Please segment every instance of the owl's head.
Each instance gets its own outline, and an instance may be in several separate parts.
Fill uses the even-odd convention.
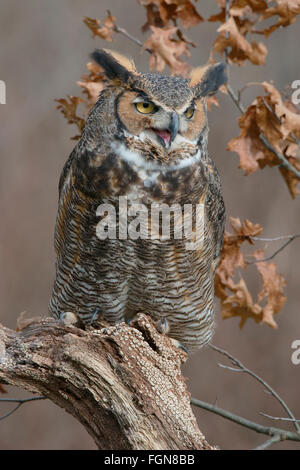
[[[224,63],[213,64],[193,69],[188,79],[177,76],[168,76],[156,73],[138,73],[133,62],[129,59],[113,51],[97,50],[92,53],[92,58],[103,70],[110,86],[117,89],[116,108],[117,117],[123,132],[128,137],[133,137],[142,141],[150,140],[153,145],[159,146],[169,152],[187,143],[197,145],[201,135],[206,126],[206,97],[215,94],[221,85],[226,82],[226,72]]]

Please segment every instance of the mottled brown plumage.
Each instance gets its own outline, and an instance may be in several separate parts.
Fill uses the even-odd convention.
[[[112,52],[96,51],[92,56],[102,67],[107,77],[107,85],[89,114],[83,134],[66,163],[59,183],[59,204],[55,234],[56,264],[56,277],[50,304],[50,313],[58,318],[66,312],[73,312],[85,323],[100,317],[111,323],[128,320],[140,312],[150,315],[159,327],[190,350],[195,350],[210,340],[213,329],[214,276],[223,239],[225,213],[218,173],[207,151],[207,126],[206,96],[215,93],[226,78],[223,64],[217,64],[194,70],[190,79],[156,74],[139,74],[130,60]],[[183,217],[170,213],[170,234],[163,240],[161,236],[162,226],[152,224],[151,210],[153,202],[181,208],[188,203],[192,210]],[[120,197],[126,198],[128,216],[127,233],[137,233],[137,218],[129,212],[139,203],[148,210],[144,229],[148,229],[148,238],[130,236],[124,237],[123,213],[119,207]],[[98,230],[99,221],[105,221],[106,215],[101,208],[104,203],[115,209],[115,237],[100,239]],[[180,239],[176,238],[176,232],[181,223],[190,218],[192,230]],[[201,229],[202,243],[197,238],[198,224]],[[187,249],[187,242],[196,242],[193,249]],[[200,217],[196,206],[202,207]]]

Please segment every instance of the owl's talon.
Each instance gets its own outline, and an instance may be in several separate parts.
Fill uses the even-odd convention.
[[[131,317],[125,319],[125,323],[129,326],[131,326],[132,323],[138,320],[139,316],[139,314],[142,312],[140,312],[136,313],[133,317]]]
[[[91,318],[90,322],[90,326],[93,325],[94,322],[97,318],[98,320],[100,310],[98,307],[94,312]]]
[[[79,317],[75,314],[72,312],[62,312],[59,317],[60,320],[64,325],[69,326],[76,326],[80,321]]]
[[[168,320],[165,318],[163,318],[155,322],[156,329],[162,334],[166,335],[168,334],[170,330],[170,326]]]
[[[186,354],[189,354],[189,349],[185,346],[180,343],[178,347],[183,350]]]
[[[182,350],[187,354],[189,354],[189,349],[177,340],[173,338],[170,338],[174,346]]]
[[[158,332],[164,335],[169,335],[170,330],[170,326],[169,321],[165,318],[163,318],[155,322],[156,330],[157,328]],[[183,350],[186,354],[189,354],[189,351],[187,347],[182,344],[177,340],[171,337],[170,338],[174,346],[178,348]]]

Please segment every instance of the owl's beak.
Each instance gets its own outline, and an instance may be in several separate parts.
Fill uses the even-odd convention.
[[[170,118],[170,123],[168,128],[160,130],[161,129],[151,128],[151,130],[155,132],[157,136],[159,141],[165,148],[169,148],[171,145],[174,139],[175,139],[179,129],[179,120],[178,116],[176,112],[172,112]]]
[[[169,129],[170,133],[170,145],[176,137],[179,129],[179,120],[178,116],[176,112],[172,112],[171,117]]]

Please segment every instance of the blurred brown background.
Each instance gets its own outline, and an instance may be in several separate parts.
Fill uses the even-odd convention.
[[[0,31],[0,79],[7,83],[7,105],[0,105],[0,159],[0,210],[1,214],[0,237],[0,322],[14,329],[19,313],[25,310],[28,317],[46,314],[54,273],[53,235],[57,204],[57,188],[60,171],[74,145],[70,139],[77,131],[74,126],[69,126],[58,111],[53,100],[70,94],[79,95],[80,90],[76,82],[86,70],[85,65],[91,50],[108,44],[99,38],[94,39],[82,21],[83,17],[104,18],[109,7],[119,24],[144,41],[140,28],[145,21],[144,9],[134,0],[19,0],[1,0]],[[214,344],[226,349],[269,382],[286,401],[300,419],[300,367],[291,363],[291,341],[300,338],[299,303],[299,241],[295,240],[275,258],[280,271],[287,280],[286,293],[288,300],[282,312],[277,317],[278,331],[249,321],[240,332],[237,319],[221,320],[218,303],[216,307],[217,323]],[[266,238],[300,231],[299,200],[293,201],[277,169],[265,169],[245,178],[238,168],[238,156],[225,151],[226,143],[240,133],[237,124],[238,111],[228,97],[220,95],[220,107],[210,111],[210,135],[209,148],[222,176],[227,213],[235,217],[246,218],[263,225]],[[218,368],[217,363],[225,359],[207,348],[189,359],[184,369],[192,395],[204,401],[215,402],[221,407],[266,425],[280,425],[258,415],[262,412],[284,417],[283,409],[252,378]],[[88,434],[71,416],[47,401],[24,404],[15,414],[0,422],[0,449],[94,449],[95,445]],[[273,80],[279,89],[300,78],[299,61],[300,28],[298,22],[290,27],[278,30],[266,41],[269,51],[265,67],[231,67],[231,82],[236,89],[249,81]],[[195,409],[200,428],[210,442],[224,449],[248,449],[256,446],[267,438],[203,410]],[[216,34],[217,23],[204,23],[189,31],[188,35],[199,45],[189,60],[194,66],[205,63]],[[147,54],[140,55],[138,46],[117,35],[112,48],[134,57],[138,70],[147,71]],[[210,0],[198,2],[199,13],[205,18],[218,11],[217,4]],[[245,91],[244,103],[248,105],[260,88]],[[31,396],[26,392],[7,387],[10,396]],[[286,441],[272,447],[285,449],[300,447]],[[249,282],[254,291],[257,287],[254,274]],[[0,403],[0,416],[9,408]],[[276,248],[272,245],[267,253]]]

